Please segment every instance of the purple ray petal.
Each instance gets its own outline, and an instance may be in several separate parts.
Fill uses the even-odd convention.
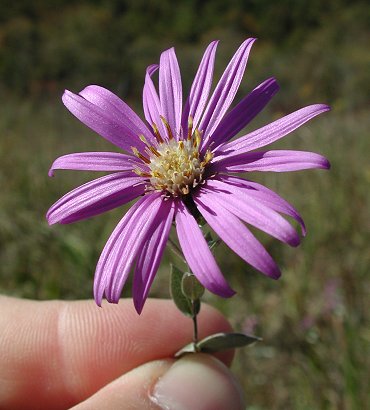
[[[274,78],[269,78],[254,89],[245,97],[225,116],[217,127],[210,140],[212,145],[212,149],[229,140],[245,127],[267,104],[280,88]]]
[[[160,65],[155,64],[149,66],[146,71],[145,82],[143,90],[143,102],[144,114],[146,119],[151,126],[154,124],[156,125],[163,139],[166,140],[167,138],[167,134],[161,119],[160,120],[161,110],[161,106],[158,94],[151,78],[152,75],[156,72]]]
[[[330,110],[329,106],[322,104],[313,104],[315,105],[308,106],[294,112],[259,129],[226,144],[217,151],[217,155],[225,155],[236,152],[240,153],[244,152],[248,152],[270,144],[278,140],[292,132],[311,119],[320,114]]]
[[[111,152],[84,152],[80,153],[67,154],[56,159],[53,163],[49,171],[49,177],[53,176],[55,169],[92,171],[104,171],[108,172],[121,171],[130,171],[138,165],[142,166],[142,162],[134,156]]]
[[[228,210],[247,223],[265,232],[283,242],[293,246],[298,246],[301,241],[296,231],[291,224],[278,213],[265,205],[248,194],[248,190],[239,187],[235,185],[228,184],[216,179],[209,180],[202,190],[207,190],[207,196]]]
[[[246,226],[231,212],[224,206],[219,203],[214,201],[213,197],[209,195],[206,190],[202,190],[194,199],[206,221],[221,239],[237,254],[248,263],[255,268],[266,275],[275,279],[279,278],[281,274],[276,264],[272,258],[256,238],[252,234]]]
[[[139,139],[137,134],[130,128],[131,124],[127,122],[120,116],[118,116],[115,110],[110,111],[102,108],[94,104],[82,97],[66,90],[62,98],[63,102],[70,112],[86,125],[103,137],[118,147],[131,153],[131,147],[134,146],[143,152],[145,147],[144,143]]]
[[[90,85],[81,91],[79,94],[88,101],[118,119],[123,123],[124,123],[127,129],[127,136],[132,138],[131,145],[137,146],[136,142],[139,135],[143,135],[149,142],[153,143],[155,138],[147,126],[133,110],[123,101],[117,96],[108,90],[102,87],[94,85]]]
[[[198,226],[194,217],[189,212],[183,203],[179,200],[176,216],[176,227],[180,245],[186,260],[192,272],[204,287],[216,294],[223,297],[230,297],[235,293],[230,287],[223,276]]]
[[[142,198],[130,209],[114,230],[106,244],[100,257],[97,265],[94,282],[94,296],[98,305],[100,305],[104,294],[109,302],[114,303],[118,303],[123,287],[126,281],[134,260],[145,242],[154,229],[153,222],[156,222],[157,214],[163,201],[161,197],[161,193],[153,193]]]
[[[202,150],[205,150],[208,146],[210,142],[210,138],[226,112],[230,106],[237,92],[243,76],[251,48],[256,39],[252,38],[243,42],[232,58],[217,85],[207,106],[203,117],[198,128],[204,133],[205,138],[202,145]]]
[[[218,41],[214,41],[210,43],[205,52],[202,59],[195,77],[192,84],[189,95],[184,108],[182,122],[184,131],[186,135],[188,124],[188,119],[190,115],[193,119],[193,129],[196,129],[207,102],[212,83],[214,67],[215,55],[218,43]]]
[[[140,314],[148,295],[152,283],[159,266],[168,238],[174,215],[175,207],[173,201],[163,201],[160,209],[158,213],[158,217],[155,223],[155,229],[154,231],[145,243],[137,261],[134,274],[133,289],[133,294],[134,304],[137,311]]]
[[[257,200],[262,202],[263,204],[277,212],[282,213],[293,218],[295,220],[301,225],[302,235],[305,236],[306,234],[306,228],[303,220],[301,216],[297,210],[283,198],[273,191],[262,185],[254,182],[236,177],[224,175],[218,175],[218,179],[219,179],[227,184],[233,184],[243,189],[247,189],[248,195],[252,196]]]
[[[141,208],[145,208],[145,204],[147,200],[151,201],[152,197],[150,196],[144,196],[137,201],[127,212],[115,228],[107,242],[100,256],[96,269],[94,279],[94,297],[97,304],[101,307],[102,300],[108,284],[110,280],[110,276],[114,274],[111,270],[109,271],[104,269],[108,258],[111,258],[114,252],[121,246],[124,239],[122,233],[127,226],[129,222],[136,214],[140,215]],[[117,253],[113,256],[117,257]]]
[[[107,175],[84,184],[69,192],[52,205],[47,214],[47,220],[50,225],[57,223],[66,224],[74,222],[94,216],[110,210],[128,202],[143,194],[145,189],[145,182],[142,178],[127,172],[119,172],[113,174]]]
[[[327,159],[320,154],[304,151],[282,150],[269,150],[271,151],[254,152],[250,152],[233,156],[226,157],[221,161],[213,165],[213,169],[219,171],[223,171],[239,173],[240,172],[263,171],[283,172],[303,170],[306,169],[329,169],[330,165]]]
[[[180,135],[182,104],[182,87],[180,71],[174,48],[172,48],[162,53],[160,58],[159,79],[159,88],[161,108],[162,109],[161,113],[168,122],[170,126],[175,138],[178,139]]]

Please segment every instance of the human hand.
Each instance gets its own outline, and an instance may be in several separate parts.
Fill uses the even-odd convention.
[[[190,321],[177,310],[172,301],[149,299],[141,316],[136,314],[131,300],[121,300],[119,305],[105,305],[101,310],[91,301],[76,301],[72,302],[54,301],[39,302],[0,296],[0,408],[5,410],[48,409],[56,410],[72,408],[76,410],[113,409],[228,410],[244,409],[241,390],[228,368],[232,358],[232,352],[226,352],[215,357],[203,354],[189,355],[176,361],[172,358],[174,353],[190,341],[192,329]],[[205,304],[198,318],[202,337],[218,332],[230,332],[230,325],[219,313]]]

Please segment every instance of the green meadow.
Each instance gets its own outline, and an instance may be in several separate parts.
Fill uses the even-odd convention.
[[[249,410],[365,409],[369,401],[370,329],[369,279],[370,257],[369,247],[370,171],[369,58],[366,27],[366,2],[356,1],[351,8],[343,1],[341,10],[322,11],[317,2],[313,21],[305,34],[297,23],[292,33],[268,31],[270,20],[255,6],[250,16],[237,1],[228,11],[225,22],[219,19],[212,25],[207,19],[204,32],[190,32],[192,25],[185,20],[161,36],[161,28],[156,26],[152,39],[136,26],[137,42],[121,46],[125,57],[132,59],[129,64],[101,55],[109,38],[103,38],[94,53],[92,35],[81,16],[86,14],[104,27],[109,19],[109,11],[102,11],[102,2],[82,2],[75,12],[66,6],[61,16],[60,37],[43,15],[37,21],[22,10],[0,19],[3,23],[0,32],[0,293],[39,300],[91,298],[95,264],[108,237],[126,210],[127,206],[79,223],[49,227],[44,216],[50,205],[66,192],[98,175],[89,172],[57,171],[52,179],[48,177],[48,169],[55,158],[70,152],[115,150],[112,146],[80,123],[64,108],[60,98],[63,88],[77,91],[90,83],[98,83],[108,87],[127,101],[141,113],[141,89],[146,65],[157,61],[161,49],[171,45],[172,34],[181,66],[185,67],[183,81],[185,90],[189,87],[202,51],[209,40],[221,38],[216,74],[220,74],[231,55],[245,37],[256,34],[261,38],[253,50],[239,98],[269,76],[275,76],[282,87],[269,106],[246,129],[251,130],[311,103],[329,103],[332,109],[270,147],[319,152],[331,161],[331,171],[313,170],[291,173],[252,173],[246,177],[262,183],[279,193],[299,210],[307,225],[307,234],[298,248],[291,248],[263,234],[255,233],[277,261],[283,273],[281,279],[274,281],[256,272],[221,244],[216,250],[216,260],[238,295],[229,300],[223,300],[207,293],[204,300],[216,306],[230,319],[236,330],[252,333],[262,337],[263,341],[237,352],[233,367],[245,391]],[[151,297],[168,297],[169,262],[178,263],[177,257],[167,250],[151,292]],[[40,60],[31,61],[33,57],[24,43],[32,27],[41,27],[40,33],[50,33],[47,44],[40,42],[38,51]],[[78,45],[86,53],[85,68],[75,58],[68,74],[68,63],[62,72],[59,57],[78,54]],[[130,282],[123,291],[123,297],[130,297]],[[114,20],[116,30],[125,22],[121,13],[122,21]],[[231,30],[221,24],[237,22]],[[54,65],[48,59],[56,49]],[[79,28],[84,34],[74,43]],[[118,72],[122,67],[122,78],[118,80]],[[241,25],[239,11],[245,17]],[[56,18],[48,9],[46,15]],[[15,37],[20,43],[9,41]],[[36,66],[42,59],[44,66]]]

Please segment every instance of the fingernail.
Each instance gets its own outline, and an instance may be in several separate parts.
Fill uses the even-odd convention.
[[[157,382],[152,392],[151,400],[162,409],[167,410],[245,410],[245,405],[242,390],[235,378],[228,368],[221,362],[212,356],[204,354],[192,354],[184,357],[174,363],[171,367]]]

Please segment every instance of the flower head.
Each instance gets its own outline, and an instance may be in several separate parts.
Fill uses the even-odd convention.
[[[237,49],[211,95],[213,71],[217,42],[212,42],[205,51],[184,106],[182,102],[181,76],[174,48],[162,52],[159,65],[148,66],[143,92],[143,105],[146,122],[142,121],[127,104],[109,91],[99,86],[88,86],[77,95],[65,90],[63,97],[64,105],[82,122],[125,152],[90,152],[70,154],[58,158],[50,168],[50,176],[57,169],[107,171],[112,173],[87,183],[66,194],[49,209],[47,217],[50,224],[75,222],[107,211],[140,197],[119,222],[105,246],[97,265],[94,283],[95,300],[99,306],[104,296],[110,302],[117,303],[130,270],[134,270],[133,295],[136,310],[141,312],[160,262],[173,222],[175,225],[180,246],[191,270],[205,288],[218,295],[228,297],[234,294],[217,265],[196,220],[200,214],[214,231],[234,252],[259,271],[275,279],[281,275],[279,269],[271,257],[245,224],[253,226],[292,246],[297,246],[300,240],[296,230],[282,215],[290,216],[298,222],[305,234],[304,222],[298,212],[288,203],[274,192],[259,184],[235,175],[255,171],[285,172],[313,168],[329,168],[329,162],[319,154],[299,151],[263,150],[259,149],[283,137],[317,115],[330,109],[322,103],[305,107],[259,129],[231,141],[266,105],[279,88],[274,78],[269,78],[256,87],[234,107],[230,108],[242,79],[251,47],[256,39],[248,39]],[[159,68],[159,94],[151,78]]]

